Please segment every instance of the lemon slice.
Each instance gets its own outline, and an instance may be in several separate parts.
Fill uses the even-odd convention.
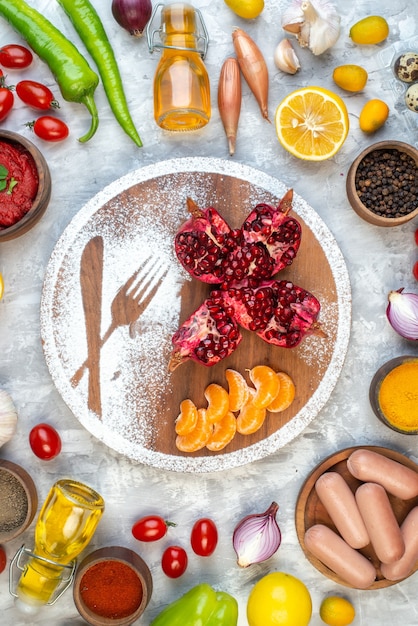
[[[277,136],[282,146],[293,155],[301,159],[315,161],[321,161],[329,158],[336,154],[343,144],[347,136],[349,128],[349,122],[347,109],[343,101],[337,94],[320,87],[313,86],[295,90],[282,100],[276,109],[275,121]]]
[[[0,300],[2,299],[4,292],[4,283],[3,276],[0,272]]]

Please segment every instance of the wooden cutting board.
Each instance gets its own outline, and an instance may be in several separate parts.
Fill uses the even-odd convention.
[[[295,194],[293,214],[302,224],[302,243],[294,263],[278,275],[312,292],[321,302],[321,324],[328,337],[309,336],[296,349],[283,349],[268,344],[252,333],[243,330],[244,338],[234,355],[210,369],[189,360],[170,374],[167,369],[173,332],[209,294],[209,286],[190,278],[180,267],[173,250],[174,234],[187,217],[186,199],[189,195],[201,206],[215,206],[232,227],[238,227],[259,201],[276,205],[287,189],[285,185],[255,170],[212,159],[198,159],[199,169],[181,170],[185,160],[179,159],[168,163],[165,174],[144,168],[106,188],[77,214],[58,242],[50,261],[45,279],[41,310],[42,337],[46,359],[55,384],[77,418],[94,434],[111,447],[132,458],[159,466],[189,471],[204,471],[242,464],[270,453],[297,435],[315,415],[328,398],[340,372],[348,341],[351,309],[350,289],[345,266],[337,244],[321,219],[307,203]],[[248,436],[237,435],[223,451],[214,454],[205,449],[191,455],[179,452],[175,445],[174,423],[182,400],[190,397],[197,406],[206,406],[203,392],[209,383],[216,382],[226,387],[225,368],[234,368],[242,373],[258,364],[266,364],[291,375],[296,385],[296,397],[291,407],[282,413],[268,416],[260,431]],[[103,298],[103,334],[109,323],[112,299],[125,280],[140,263],[141,254],[152,254],[156,264],[164,259],[170,273],[163,283],[153,304],[146,312],[151,316],[146,326],[146,315],[139,319],[135,332],[127,327],[117,329],[101,352],[101,388],[102,416],[96,416],[87,407],[87,386],[83,380],[74,388],[70,382],[75,370],[86,358],[86,321],[80,308],[79,264],[83,248],[89,240],[99,234],[104,241]],[[159,338],[147,353],[151,326]]]

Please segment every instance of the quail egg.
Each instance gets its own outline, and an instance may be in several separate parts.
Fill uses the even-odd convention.
[[[407,90],[405,94],[405,102],[408,108],[414,112],[418,112],[418,83],[413,83],[415,84],[410,85]]]
[[[418,52],[406,52],[397,58],[394,64],[394,71],[397,78],[406,83],[410,83],[414,82],[418,80]]]

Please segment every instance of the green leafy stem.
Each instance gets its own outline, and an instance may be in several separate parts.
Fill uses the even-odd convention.
[[[0,164],[0,191],[4,191],[7,187],[7,195],[11,195],[14,187],[18,184],[18,182],[13,176],[7,184],[7,180],[8,174],[9,173],[7,168]]]

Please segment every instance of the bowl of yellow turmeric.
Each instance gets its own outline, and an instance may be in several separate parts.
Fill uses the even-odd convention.
[[[369,397],[372,408],[379,420],[394,431],[404,434],[414,435],[418,434],[418,356],[407,355],[394,358],[386,362],[377,370],[370,384]]]

